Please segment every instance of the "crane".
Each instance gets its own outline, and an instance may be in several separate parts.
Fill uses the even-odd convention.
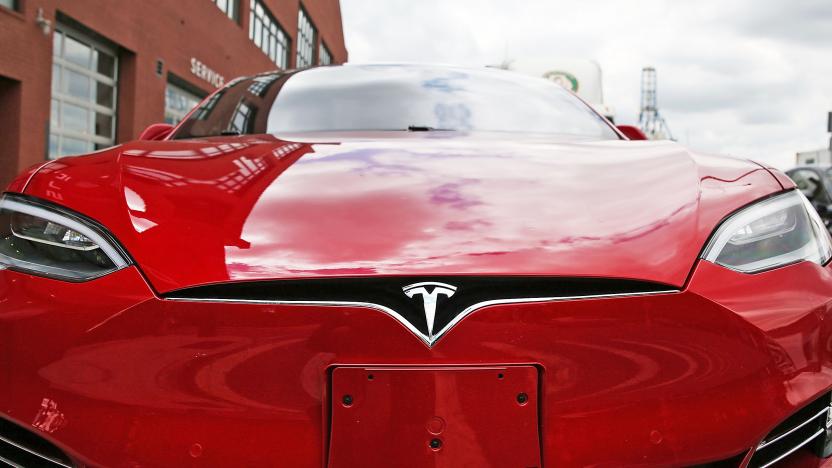
[[[649,66],[642,69],[641,92],[641,105],[639,119],[639,126],[648,138],[652,140],[665,139],[669,139],[674,140],[672,134],[663,116],[659,113],[657,101],[657,73],[654,67]]]

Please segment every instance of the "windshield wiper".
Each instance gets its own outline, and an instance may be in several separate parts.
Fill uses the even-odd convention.
[[[437,128],[428,126],[424,126],[410,125],[406,130],[413,132],[421,132],[444,131],[454,131],[453,129]]]
[[[240,135],[240,131],[226,130],[225,131],[221,131],[220,134],[222,136],[238,136]]]

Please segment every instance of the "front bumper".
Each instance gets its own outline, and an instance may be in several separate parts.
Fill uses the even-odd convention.
[[[130,268],[88,283],[66,283],[5,271],[0,272],[0,410],[4,417],[31,428],[66,451],[79,464],[111,466],[339,466],[330,452],[332,369],[357,366],[398,367],[533,366],[539,370],[538,435],[544,466],[627,465],[652,466],[691,465],[745,456],[781,421],[832,388],[830,353],[832,268],[803,263],[756,275],[742,275],[702,261],[682,292],[657,295],[489,306],[469,315],[431,349],[391,317],[367,308],[170,301],[155,297],[136,269]],[[445,456],[449,451],[437,451],[436,466],[459,466],[466,461]],[[467,460],[488,460],[486,447],[466,453]]]

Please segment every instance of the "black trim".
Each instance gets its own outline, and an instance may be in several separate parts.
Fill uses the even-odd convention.
[[[395,311],[422,333],[428,335],[423,299],[419,297],[409,298],[403,293],[403,287],[416,283],[435,282],[450,284],[458,289],[451,297],[439,296],[433,332],[441,330],[463,311],[475,305],[490,301],[537,298],[549,299],[651,293],[678,290],[672,286],[646,281],[604,278],[517,276],[438,276],[422,277],[394,276],[390,277],[359,277],[239,282],[214,284],[180,289],[163,294],[162,298],[184,300],[259,302],[342,302],[375,304]]]
[[[827,420],[827,413],[816,416],[825,409],[829,412],[830,394],[827,393],[816,399],[794,413],[776,426],[763,440],[764,446],[758,447],[746,466],[750,468],[765,466],[779,459],[783,461],[788,460],[796,447],[806,447],[817,450],[825,441],[825,424]],[[819,431],[823,431],[820,435],[816,435]],[[784,458],[780,458],[787,454]]]
[[[71,458],[57,446],[36,433],[10,421],[4,418],[0,418],[0,457],[22,466],[53,467],[76,466]]]

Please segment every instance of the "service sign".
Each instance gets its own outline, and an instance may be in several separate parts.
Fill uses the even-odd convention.
[[[191,58],[190,61],[191,66],[190,70],[192,74],[216,87],[221,87],[225,82],[224,77],[220,74],[207,66],[196,58]]]

